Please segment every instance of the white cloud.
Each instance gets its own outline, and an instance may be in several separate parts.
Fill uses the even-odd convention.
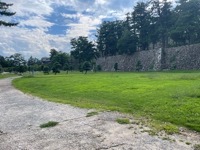
[[[55,48],[61,51],[69,52],[70,48],[70,39],[75,37],[82,36],[90,36],[92,31],[96,30],[97,25],[101,23],[102,19],[108,18],[123,19],[124,15],[133,8],[134,0],[8,0],[5,2],[14,4],[11,8],[11,10],[17,12],[14,18],[18,20],[20,24],[16,27],[7,28],[5,27],[0,27],[0,55],[8,56],[13,54],[17,52],[21,53],[27,58],[31,56],[38,57],[48,56],[51,48]],[[66,26],[71,27],[66,30],[66,34],[60,35],[51,34],[47,32],[49,28],[53,26],[58,18],[51,20],[47,19],[47,17],[51,16],[59,6],[69,7],[77,13],[70,14],[63,12],[56,15],[64,17],[63,22],[66,22]],[[73,23],[67,20],[77,20]],[[84,11],[87,14],[83,14]]]
[[[46,21],[44,17],[38,16],[33,16],[25,20],[20,21],[20,24],[18,25],[23,26],[27,26],[39,28],[46,28],[50,27],[54,25],[54,23],[47,21]]]
[[[85,16],[81,14],[77,14],[78,19],[79,17],[79,22],[77,23],[72,23],[68,25],[72,28],[66,33],[68,37],[72,38],[80,36],[88,36],[90,35],[90,31],[92,30],[96,30],[96,26],[100,24],[101,23],[101,19],[90,16]]]

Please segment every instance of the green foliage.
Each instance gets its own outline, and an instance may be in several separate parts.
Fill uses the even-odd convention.
[[[133,35],[132,34],[129,30],[125,30],[122,35],[122,37],[118,40],[117,47],[119,49],[119,53],[122,54],[134,54],[132,53],[136,52],[137,48],[137,37]]]
[[[59,122],[52,121],[48,121],[50,122],[42,124],[41,123],[40,128],[46,128],[53,127],[59,124],[57,123]]]
[[[55,75],[58,73],[60,73],[61,66],[62,65],[58,63],[60,62],[55,62],[52,67],[52,70]]]
[[[119,70],[118,65],[118,63],[115,63],[114,66],[114,70],[117,71]]]
[[[194,146],[194,150],[200,150],[200,144],[195,144]]]
[[[138,61],[137,62],[136,67],[136,71],[141,71],[142,67],[143,67],[140,60]]]
[[[4,72],[3,71],[3,68],[0,63],[0,73]]]
[[[71,55],[75,58],[79,60],[79,63],[82,63],[86,61],[90,61],[98,56],[98,53],[96,51],[95,46],[92,42],[88,41],[88,38],[87,37],[83,37],[81,36],[76,39],[77,38],[73,38],[71,41],[72,48]]]
[[[97,65],[96,68],[97,71],[102,71],[102,69],[101,65]]]
[[[127,118],[120,118],[116,119],[116,123],[117,122],[120,124],[130,124],[130,120]]]
[[[121,38],[123,30],[123,22],[121,21],[116,21],[110,22],[112,21],[104,21],[100,26],[100,27],[97,31],[97,48],[98,50],[101,54],[101,56],[111,56],[117,54],[118,50],[117,45],[118,40]]]
[[[49,74],[50,70],[48,66],[44,66],[43,71],[44,74]]]
[[[68,63],[67,62],[64,66],[63,70],[66,71],[67,71],[67,75],[68,73],[68,72],[70,69],[70,67]]]
[[[9,7],[13,5],[14,4],[8,4],[4,2],[0,2],[0,15],[5,16],[11,16],[15,15],[15,12],[10,12],[8,11]],[[16,26],[18,23],[7,22],[2,20],[0,20],[0,26],[7,26],[11,27],[12,26]]]
[[[87,113],[86,117],[90,117],[96,115],[98,115],[98,112],[90,112],[88,113]]]
[[[91,63],[87,61],[86,60],[83,64],[82,68],[85,72],[86,75],[88,71],[91,70]]]
[[[161,127],[158,125],[155,127],[168,131],[172,133],[178,129],[173,125],[189,127],[187,128],[200,132],[200,103],[199,99],[200,91],[200,71],[187,71],[177,72],[172,72],[157,72],[135,73],[125,73],[121,72],[109,73],[104,72],[96,74],[89,74],[85,76],[81,74],[74,72],[69,75],[61,74],[57,76],[51,75],[47,77],[43,75],[37,75],[33,78],[22,78],[14,80],[14,85],[23,91],[55,102],[65,103],[85,108],[93,108],[103,110],[119,111],[123,113],[127,113],[139,116],[147,117],[159,121],[155,123],[160,124],[160,122],[166,122]]]

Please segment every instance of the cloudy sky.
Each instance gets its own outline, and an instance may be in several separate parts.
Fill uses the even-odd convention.
[[[16,15],[12,17],[4,17],[0,16],[2,20],[12,19],[20,23],[17,27],[4,27],[0,26],[0,55],[9,56],[15,53],[22,53],[27,59],[31,56],[40,58],[44,56],[49,56],[49,52],[51,48],[55,48],[59,51],[68,52],[70,51],[70,39],[75,37],[82,36],[88,36],[92,40],[94,40],[96,29],[103,20],[110,20],[123,19],[125,14],[131,11],[137,0],[70,0],[7,0],[3,0],[7,3],[13,3],[14,5],[9,9],[16,12]]]

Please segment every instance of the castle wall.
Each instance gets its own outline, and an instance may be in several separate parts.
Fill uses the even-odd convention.
[[[161,48],[160,48],[152,50],[144,51],[137,52],[130,56],[126,55],[121,55],[113,56],[98,58],[96,62],[98,64],[96,65],[101,65],[103,71],[114,71],[114,64],[117,63],[119,67],[120,71],[134,71],[138,69],[138,67],[140,71],[158,71],[164,69],[171,70],[175,69],[180,70],[190,70],[194,69],[195,70],[200,69],[200,44],[193,44],[195,45],[190,45],[165,49],[163,52]]]

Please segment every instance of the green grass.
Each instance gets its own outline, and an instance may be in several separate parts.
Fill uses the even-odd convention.
[[[200,150],[200,144],[196,144],[195,146],[194,144],[194,150]]]
[[[59,123],[54,121],[50,121],[46,123],[40,125],[40,128],[47,128],[56,126],[56,125]]]
[[[116,123],[117,122],[120,124],[130,124],[130,120],[127,118],[120,118],[116,119]]]
[[[0,74],[0,79],[2,79],[15,76],[17,75],[11,74],[3,74],[5,75]]]
[[[184,126],[196,131],[200,132],[200,72],[196,71],[192,72],[186,71],[188,72],[179,71],[181,72],[168,72],[124,73],[120,72],[112,73],[90,73],[86,75],[79,73],[74,73],[54,75],[37,75],[31,78],[22,78],[14,80],[14,85],[19,89],[25,92],[56,102],[68,104],[84,108],[92,108],[104,110],[109,110],[132,114],[135,116],[150,118],[159,122],[167,122],[179,126]],[[172,127],[167,126],[166,129],[170,129]]]
[[[98,115],[98,112],[93,112],[95,111],[87,113],[86,117],[90,117],[93,116]]]

